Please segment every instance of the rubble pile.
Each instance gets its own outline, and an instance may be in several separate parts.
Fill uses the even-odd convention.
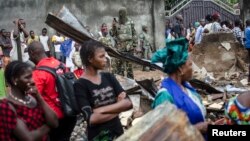
[[[120,116],[121,122],[125,130],[129,128],[140,120],[142,116],[151,110],[151,104],[158,89],[157,88],[154,80],[152,78],[151,80],[147,79],[140,81],[136,81],[125,77],[119,76],[117,75],[116,77],[117,79],[120,83],[123,88],[129,96],[133,104],[133,109],[130,110],[126,112],[121,113]]]
[[[232,33],[212,33],[214,34],[209,34],[204,36],[202,42],[199,44],[195,45],[192,53],[191,54],[192,59],[194,63],[194,74],[196,78],[200,80],[209,77],[212,79],[216,79],[216,81],[226,80],[230,80],[238,78],[243,78],[246,73],[247,69],[247,64],[244,62],[248,62],[247,59],[247,52],[241,44],[237,42]]]
[[[195,85],[197,86],[195,87],[199,93],[202,97],[202,101],[205,106],[207,111],[207,115],[206,119],[215,123],[216,124],[223,124],[224,114],[224,108],[225,104],[229,99],[242,93],[243,92],[247,91],[246,89],[242,89],[233,87],[226,86],[225,90],[221,91],[218,90],[209,85],[212,88],[216,90],[217,91],[211,91],[211,89],[206,87],[199,86]],[[226,91],[228,90],[235,90],[233,91]],[[191,80],[191,84],[193,83]],[[204,84],[207,85],[209,84]],[[211,92],[208,92],[209,91]]]
[[[203,103],[206,107],[207,111],[207,119],[212,121],[218,124],[223,124],[224,112],[223,108],[228,99],[239,94],[243,93],[249,89],[247,78],[248,68],[248,61],[247,52],[241,44],[237,42],[235,38],[232,33],[214,33],[212,34],[208,34],[204,36],[201,43],[194,46],[193,53],[192,51],[191,55],[193,62],[194,77],[195,79],[190,82],[198,91],[202,95]]]
[[[82,117],[79,116],[77,120],[76,126],[75,127],[71,135],[70,141],[87,141],[86,131],[87,125],[87,124]]]

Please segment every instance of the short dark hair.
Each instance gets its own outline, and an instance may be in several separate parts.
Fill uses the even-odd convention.
[[[31,32],[35,33],[34,32],[33,30],[30,30],[30,34]]]
[[[27,69],[31,67],[29,64],[19,61],[14,61],[10,63],[6,66],[6,68],[4,74],[6,81],[10,86],[14,86],[13,82],[11,81],[14,79],[21,76]]]
[[[0,33],[4,33],[2,32],[5,31],[5,29],[1,29],[0,32]]]
[[[209,13],[208,16],[207,14],[205,18],[208,22],[212,22],[212,17]]]
[[[249,26],[250,26],[250,19],[246,20],[246,25]]]
[[[100,26],[103,27],[104,25],[108,26],[106,25],[108,24],[104,23]]]
[[[89,59],[94,57],[95,53],[96,50],[100,48],[105,48],[103,44],[97,41],[93,40],[88,40],[90,41],[85,41],[82,45],[80,52],[80,55],[83,65],[88,66],[90,65]]]
[[[173,33],[175,32],[174,28],[171,28],[170,32]]]
[[[240,26],[241,22],[238,18],[237,20],[234,21],[234,25],[236,26]]]
[[[228,27],[230,25],[230,21],[229,20],[225,20],[224,24]]]
[[[47,28],[43,28],[42,31],[45,30],[47,31]]]

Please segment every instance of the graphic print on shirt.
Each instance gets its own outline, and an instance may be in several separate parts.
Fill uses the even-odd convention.
[[[116,100],[113,93],[113,88],[109,86],[105,87],[107,88],[97,89],[95,89],[92,91],[93,95],[94,103],[95,107],[98,107],[106,105],[115,103],[116,101]]]

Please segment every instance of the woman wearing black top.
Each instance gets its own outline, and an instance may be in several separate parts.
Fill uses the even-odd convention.
[[[123,130],[118,116],[121,112],[126,111],[132,108],[132,104],[130,100],[115,77],[109,73],[99,72],[104,69],[107,61],[105,55],[106,52],[102,44],[101,44],[96,41],[88,41],[83,44],[81,49],[80,54],[82,61],[86,68],[86,72],[75,82],[74,87],[76,98],[82,114],[88,124],[87,131],[89,140],[112,140],[122,134]]]

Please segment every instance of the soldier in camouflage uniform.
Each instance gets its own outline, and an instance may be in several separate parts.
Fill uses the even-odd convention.
[[[142,52],[142,58],[147,60],[151,60],[152,52],[152,47],[150,43],[150,38],[148,34],[148,27],[144,25],[143,27],[142,25],[142,32],[139,36],[139,46],[138,46],[140,51]],[[149,71],[150,68],[148,67],[143,66],[143,71]]]
[[[101,35],[98,40],[104,44],[112,48],[113,48],[112,40],[110,36],[108,34],[108,29],[106,23],[103,23],[101,27]]]
[[[101,34],[98,40],[102,43],[106,45],[111,48],[113,48],[113,45],[111,37],[108,35],[108,29],[106,23],[103,23],[101,27],[101,31],[100,35]],[[115,63],[111,62],[111,57],[106,54],[107,60],[108,60],[107,63],[107,69],[110,73],[111,72],[111,68],[114,68],[114,64]],[[112,60],[114,59],[113,57]]]
[[[127,12],[126,8],[121,8],[119,11],[119,19],[120,20],[116,21],[115,17],[112,25],[111,36],[113,36],[115,41],[115,46],[117,50],[126,54],[133,55],[134,55],[134,51],[137,44],[137,40],[136,33],[134,26],[134,22],[130,19],[127,16]],[[133,67],[131,62],[119,60],[117,59],[115,63],[114,73],[124,76],[125,76],[125,70],[127,73],[127,77],[132,79],[134,78],[133,71]]]

